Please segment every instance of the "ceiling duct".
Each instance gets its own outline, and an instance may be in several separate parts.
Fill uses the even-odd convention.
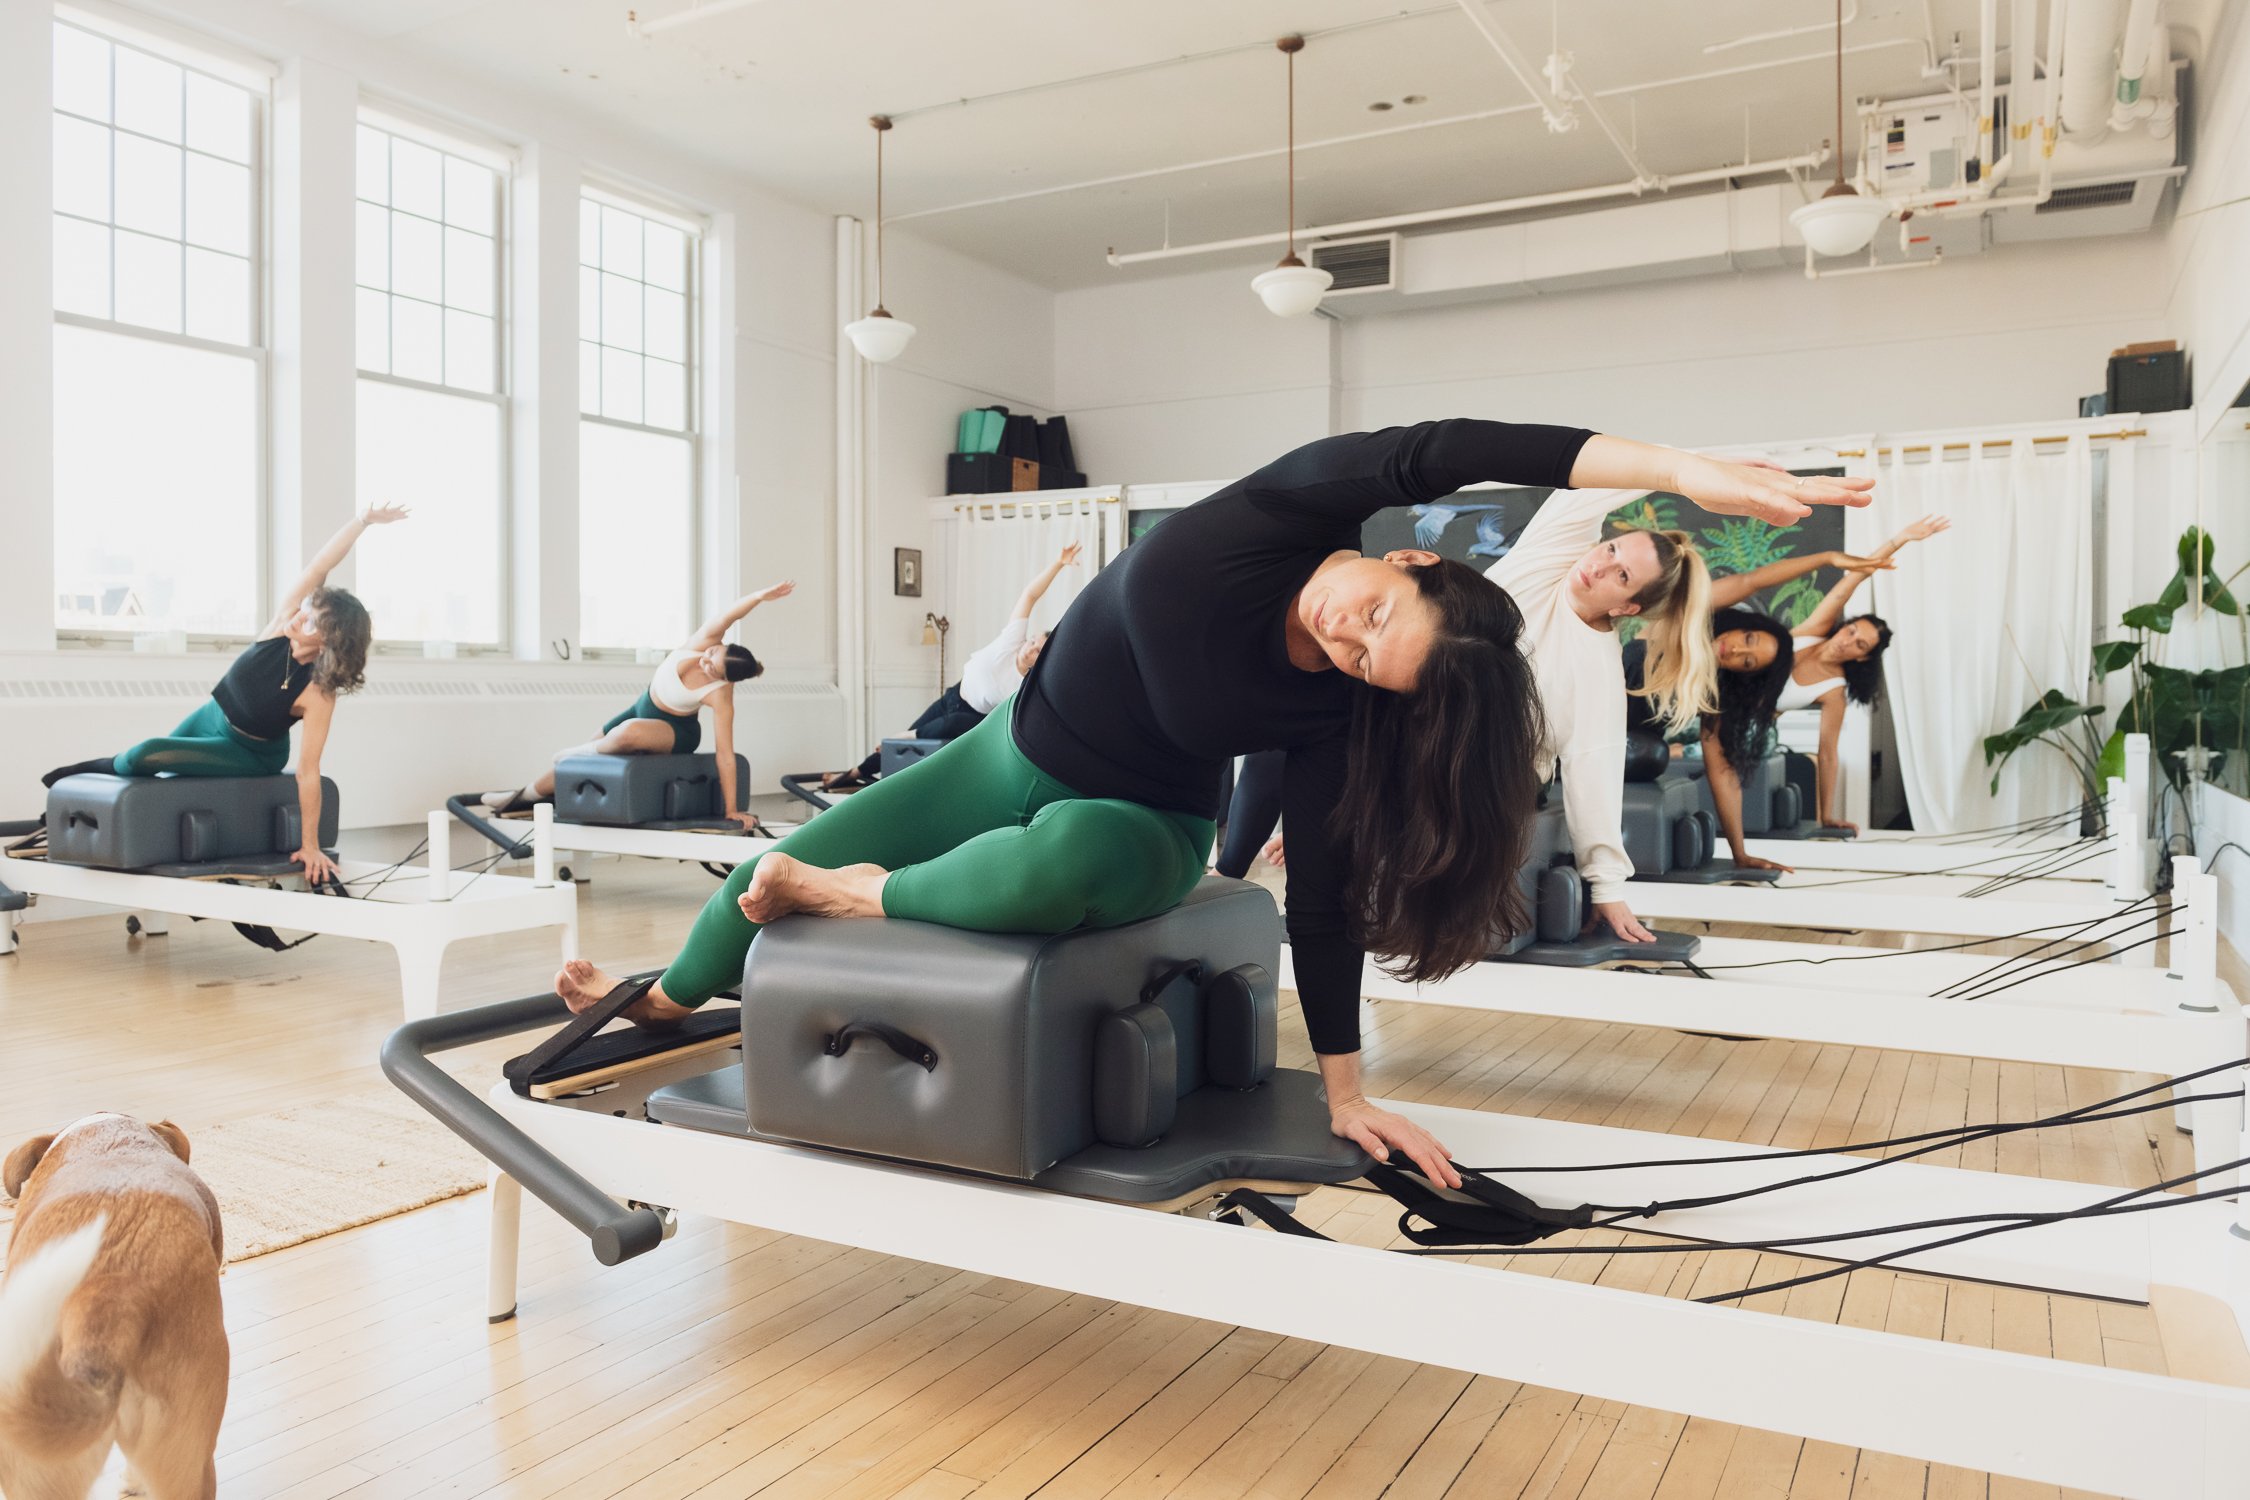
[[[1315,244],[1310,250],[1311,264],[1332,274],[1334,280],[1328,295],[1390,291],[1396,288],[1395,274],[1400,238],[1396,233]]]

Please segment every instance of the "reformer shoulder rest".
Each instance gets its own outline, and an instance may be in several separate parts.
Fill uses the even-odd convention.
[[[623,755],[589,754],[565,757],[555,762],[555,818],[561,822],[609,826],[645,826],[688,823],[721,818],[724,811],[714,755],[641,754]],[[750,773],[746,757],[735,755],[735,782],[738,798],[747,797]]]

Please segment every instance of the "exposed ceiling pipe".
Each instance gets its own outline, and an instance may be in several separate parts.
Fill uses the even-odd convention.
[[[2011,88],[2010,108],[2012,131],[2016,139],[2021,140],[2027,137],[2032,117],[2029,109],[2031,98],[2030,87],[2035,75],[2035,60],[2038,0],[2011,0],[2010,24],[2007,35],[2008,75]]]
[[[2144,79],[2157,48],[2159,0],[2133,0],[2122,36],[2109,125],[2114,130],[2125,130],[2154,113],[2154,99],[2144,96]]]
[[[2113,61],[2125,21],[2125,0],[2072,0],[2068,13],[2060,67],[2062,95],[2060,122],[2064,134],[2089,145],[2107,134],[2115,73]]]
[[[1309,240],[1377,232],[1534,209],[1640,195],[1643,185],[1636,181],[1532,195],[1414,213],[1399,214],[1300,229]],[[1830,153],[1820,150],[1795,156],[1733,165],[1668,177],[1667,184],[1674,187],[1712,183],[1736,177],[1814,170],[1826,164]],[[1286,237],[1280,232],[1121,254],[1112,249],[1106,259],[1113,266],[1246,249],[1282,243]]]
[[[647,21],[640,21],[637,10],[628,10],[627,31],[634,39],[645,39],[650,36],[760,3],[760,0],[705,0],[685,10]]]
[[[1278,157],[1284,153],[1281,147],[1271,147],[1120,173],[890,215],[891,223],[942,215]],[[1594,90],[1594,98],[1625,97],[1673,86],[1751,75],[1785,67],[1809,64],[1831,65],[1835,52],[1828,50]],[[1297,143],[1299,153],[1421,131],[1506,117],[1540,108],[1537,104],[1525,102]],[[1845,54],[1849,57],[1903,46],[1921,48],[1923,44],[1916,38],[1891,38],[1846,47]],[[905,117],[894,113],[894,121]]]
[[[1979,97],[1975,143],[1971,155],[1973,179],[1981,180],[1995,160],[1992,154],[1992,142],[1997,61],[1997,20],[1998,0],[1980,0],[1979,11],[1980,46]]]
[[[1483,0],[1458,0],[1459,6],[1517,81],[1538,101],[1549,129],[1558,133],[1575,128],[1575,104],[1581,104],[1625,162],[1642,188],[1661,185],[1661,179],[1649,171],[1589,93],[1572,87],[1567,97],[1562,90],[1567,67],[1559,52],[1549,59],[1556,86],[1545,87],[1524,58],[1486,12]]]
[[[1706,45],[1700,50],[1707,55],[1769,41],[1786,39],[1815,34],[1828,34],[1832,29],[1831,23],[1824,20],[1815,24],[1753,34]],[[1859,13],[1858,0],[1853,0],[1843,19],[1847,25],[1857,20]]]

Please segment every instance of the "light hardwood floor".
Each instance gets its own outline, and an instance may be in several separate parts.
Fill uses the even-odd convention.
[[[957,1497],[1580,1497],[1601,1500],[2058,1495],[2045,1488],[1231,1328],[695,1219],[661,1252],[607,1271],[549,1214],[527,1209],[522,1318],[494,1329],[482,1322],[483,1195],[477,1194],[238,1265],[224,1283],[236,1369],[220,1459],[221,1495],[249,1500],[448,1496]],[[0,965],[0,1147],[93,1109],[120,1109],[197,1128],[365,1085],[398,1006],[385,950],[332,938],[272,956],[211,923],[129,943],[117,917],[28,927],[22,954]],[[1820,1146],[2085,1103],[2146,1080],[2134,1076],[1383,1004],[1367,1014],[1372,1091],[1403,1098],[1791,1147]],[[2168,1369],[2166,1330],[2152,1309],[1869,1270],[1754,1303],[1791,1315],[2140,1370]],[[2014,1135],[1935,1157],[1943,1163],[2131,1186],[2186,1169],[2190,1153],[2162,1113],[2074,1131]],[[660,963],[713,882],[692,866],[605,861],[580,893],[587,954],[619,968]],[[1702,1253],[1518,1260],[1518,1269],[1686,1297],[1770,1280],[1804,1263],[1776,1255]],[[444,972],[451,1004],[505,998],[542,988],[556,963],[551,932],[460,945]],[[1381,1199],[1330,1189],[1307,1201],[1307,1216],[1333,1235],[1389,1244],[1393,1214]],[[1284,1064],[1309,1063],[1300,1024],[1284,1015]]]

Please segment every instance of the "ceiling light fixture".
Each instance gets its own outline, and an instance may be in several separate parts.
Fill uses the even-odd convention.
[[[876,133],[876,207],[875,214],[877,279],[878,283],[876,305],[866,317],[846,325],[844,331],[859,354],[871,363],[886,363],[902,353],[916,332],[914,325],[894,317],[883,304],[884,247],[883,242],[883,180],[882,151],[884,135],[893,127],[889,116],[877,115],[869,120]]]
[[[1294,56],[1304,45],[1304,37],[1294,34],[1278,39],[1276,46],[1288,60],[1287,150],[1288,196],[1287,252],[1278,265],[1254,278],[1251,285],[1270,313],[1281,317],[1301,316],[1314,310],[1334,280],[1330,271],[1307,266],[1294,252]]]
[[[1836,94],[1835,181],[1820,199],[1804,204],[1790,214],[1791,223],[1810,248],[1819,255],[1832,257],[1856,253],[1869,245],[1880,225],[1891,216],[1891,206],[1882,198],[1860,194],[1844,177],[1845,141],[1843,126],[1843,0],[1836,0]]]

